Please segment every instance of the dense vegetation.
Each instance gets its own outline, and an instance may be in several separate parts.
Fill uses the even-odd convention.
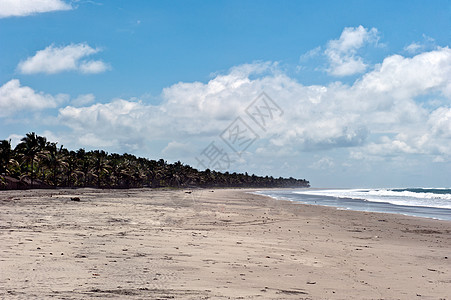
[[[27,134],[15,148],[11,149],[11,142],[6,140],[0,140],[0,188],[7,189],[34,188],[67,187],[129,188],[134,187],[309,187],[309,182],[303,179],[263,177],[254,175],[220,172],[209,170],[201,171],[179,162],[171,164],[163,160],[151,160],[128,154],[109,154],[102,150],[88,151],[81,149],[72,152],[62,146],[58,147],[57,143],[49,142],[45,137],[37,136],[34,132]]]

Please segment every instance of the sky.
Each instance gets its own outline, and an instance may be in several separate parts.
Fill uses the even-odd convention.
[[[15,146],[27,132],[35,132],[69,149],[103,149],[111,153],[129,153],[146,158],[179,161],[197,168],[262,175],[305,178],[315,187],[451,187],[451,1],[228,1],[0,0],[0,139],[10,139]]]

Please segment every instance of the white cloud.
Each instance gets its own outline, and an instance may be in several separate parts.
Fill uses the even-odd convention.
[[[310,50],[304,54],[300,56],[300,61],[302,62],[308,60],[321,54],[321,47],[319,46],[315,48]]]
[[[379,35],[377,29],[373,28],[369,30],[361,25],[357,27],[346,27],[338,40],[333,40],[329,41],[327,48],[324,52],[328,59],[330,65],[328,71],[331,74],[335,76],[346,76],[364,72],[368,68],[361,57],[357,55],[357,50],[361,48],[368,43],[377,43]]]
[[[78,142],[79,140],[80,145],[87,146],[92,146],[96,148],[102,148],[114,146],[117,146],[117,140],[108,138],[109,137],[100,137],[92,133],[87,133],[80,136]]]
[[[8,116],[16,112],[26,110],[40,110],[48,108],[54,108],[68,99],[68,96],[61,94],[54,96],[40,92],[35,92],[32,88],[25,86],[21,86],[19,79],[13,79],[0,87],[0,117]]]
[[[387,98],[391,97],[400,98],[411,98],[437,90],[449,98],[451,95],[447,92],[451,90],[451,49],[445,47],[432,51],[419,54],[411,58],[406,58],[399,55],[393,55],[388,57],[370,73],[365,74],[359,82],[355,85],[357,89],[373,91],[379,93],[383,93]]]
[[[404,51],[405,51],[410,54],[415,54],[428,50],[436,49],[437,47],[436,43],[434,39],[424,34],[422,36],[423,40],[420,42],[413,42],[405,47],[404,46]]]
[[[71,104],[76,107],[83,106],[93,103],[95,101],[95,97],[92,93],[90,94],[84,94],[80,95],[76,98],[71,101]]]
[[[451,80],[451,52],[449,48],[442,48],[407,58],[397,55],[388,57],[374,70],[369,72],[351,86],[335,83],[323,86],[319,85],[305,86],[281,72],[273,63],[258,63],[235,67],[225,74],[217,75],[208,82],[178,83],[163,90],[161,103],[155,107],[140,101],[116,99],[108,103],[76,108],[69,106],[59,110],[58,120],[73,130],[74,139],[85,145],[91,143],[93,147],[98,143],[139,148],[148,141],[170,139],[165,143],[188,138],[194,141],[215,139],[238,116],[243,116],[250,126],[261,135],[258,146],[259,153],[269,153],[275,155],[283,148],[283,153],[296,153],[319,149],[325,150],[346,149],[354,154],[354,159],[369,157],[397,156],[407,154],[433,155],[442,159],[451,158],[450,127],[450,108],[443,106],[430,110],[415,101],[416,97],[440,94],[450,100],[451,95],[447,94]],[[284,115],[271,123],[266,132],[262,132],[243,112],[261,91],[265,91],[284,111]],[[179,144],[168,144],[166,152]],[[105,139],[112,133],[116,137],[112,140]]]
[[[68,71],[78,71],[84,73],[100,73],[110,69],[109,65],[100,60],[91,60],[87,61],[83,59],[101,51],[98,48],[94,49],[84,42],[79,44],[73,44],[63,47],[58,47],[51,45],[44,49],[39,51],[32,57],[27,58],[26,60],[19,63],[18,68],[21,73],[26,74],[44,73],[53,74]]]
[[[103,62],[99,60],[95,61],[85,61],[80,64],[79,69],[82,73],[87,73],[85,74],[94,73],[101,73],[106,71],[110,68],[109,65],[108,65]]]
[[[317,169],[324,170],[333,168],[335,165],[335,164],[332,158],[328,157],[322,157],[322,158],[316,161],[309,166],[309,167],[313,169]]]
[[[169,138],[180,138],[184,136],[203,137],[215,136],[227,126],[258,94],[262,87],[255,88],[256,84],[261,86],[260,82],[250,80],[248,76],[273,68],[273,64],[262,63],[245,65],[231,69],[229,73],[224,75],[218,75],[205,84],[200,82],[186,83],[179,83],[164,89],[162,94],[163,102],[158,106],[147,105],[140,101],[117,99],[105,104],[98,103],[87,107],[78,107],[70,106],[60,109],[58,118],[61,123],[71,128],[76,136],[84,136],[88,133],[92,134],[81,141],[84,145],[94,141],[93,136],[101,137],[110,136],[113,131],[116,138],[112,142],[116,145],[130,144],[139,145],[150,140]]]
[[[438,136],[446,138],[451,139],[451,107],[440,107],[431,113],[428,122],[430,126],[432,133]]]
[[[5,139],[7,140],[11,140],[11,144],[12,148],[15,148],[20,142],[21,144],[21,139],[25,136],[16,134],[12,134],[10,135]]]
[[[67,10],[71,10],[72,6],[60,0],[0,0],[0,18],[3,18],[17,16],[26,16],[41,13],[56,11]]]
[[[190,156],[196,155],[199,153],[193,153],[193,150],[191,145],[187,143],[181,143],[176,141],[172,141],[167,144],[167,146],[162,150],[162,154],[166,155],[175,159],[179,159],[184,158]]]
[[[69,120],[76,120],[76,122],[67,123],[67,125],[75,129],[84,129],[85,126],[89,124],[94,127],[102,127],[101,129],[106,131],[104,133],[111,132],[109,126],[113,126],[119,123],[123,127],[129,126],[132,128],[136,128],[140,124],[135,124],[134,120],[140,117],[145,112],[146,108],[139,102],[134,102],[118,99],[106,104],[100,104],[100,103],[87,107],[77,108],[70,106],[60,109],[60,117],[63,122]]]
[[[59,114],[58,118],[60,123],[71,128],[81,145],[97,147],[102,146],[118,146],[130,145],[130,149],[136,147],[155,135],[152,134],[155,129],[149,126],[154,119],[151,106],[146,106],[139,102],[128,101],[119,99],[116,99],[109,103],[103,104],[98,103],[90,106],[77,108],[72,106],[68,106],[59,110]]]
[[[422,45],[421,45],[417,43],[414,42],[410,44],[404,48],[404,50],[410,53],[417,53],[418,50],[422,49]]]

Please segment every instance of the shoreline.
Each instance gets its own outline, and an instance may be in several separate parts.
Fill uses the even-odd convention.
[[[268,196],[278,200],[284,200],[299,204],[310,205],[315,205],[334,208],[339,210],[378,213],[385,213],[392,214],[445,221],[451,221],[451,209],[446,208],[431,206],[406,205],[396,204],[386,201],[375,201],[363,198],[355,198],[343,196],[322,195],[305,194],[304,195],[300,189],[259,189],[253,194]],[[334,191],[338,189],[313,189],[309,188],[308,190],[321,191]],[[289,192],[293,191],[301,193],[289,194],[278,194],[285,191]],[[366,189],[358,189],[362,190]]]
[[[233,189],[171,190],[133,189],[129,190],[64,189],[52,190],[0,191],[0,232],[3,243],[0,247],[0,298],[45,298],[52,297],[76,299],[117,297],[131,299],[173,297],[177,299],[213,298],[272,299],[409,299],[419,297],[435,299],[448,297],[451,274],[450,240],[451,222],[395,214],[360,212],[291,202],[248,193],[259,189]],[[70,200],[78,197],[80,201]]]

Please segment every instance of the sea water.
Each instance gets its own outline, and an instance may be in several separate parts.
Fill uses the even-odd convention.
[[[393,188],[391,189],[296,189],[290,190],[260,191],[255,193],[266,195],[278,199],[288,200],[301,203],[336,207],[340,209],[373,212],[393,213],[444,220],[451,220],[451,189],[445,188]]]

